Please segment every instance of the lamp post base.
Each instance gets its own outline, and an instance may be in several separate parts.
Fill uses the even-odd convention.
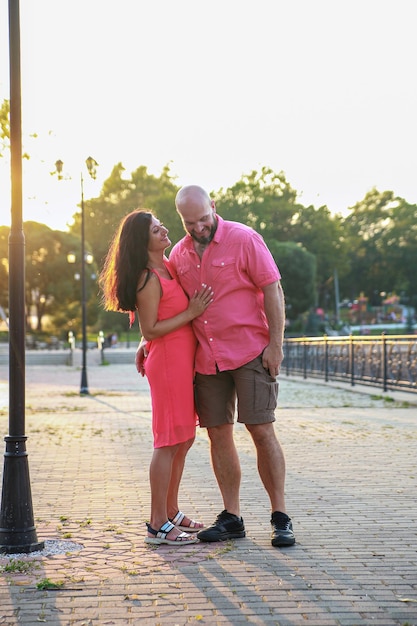
[[[8,544],[6,539],[1,537],[0,533],[0,554],[27,554],[43,550],[44,546],[44,542],[29,543],[27,542],[20,545],[17,545],[12,542]],[[19,539],[22,539],[21,535]]]
[[[80,388],[80,395],[89,395],[89,390],[87,381],[87,377],[86,368],[83,366],[82,370]]]
[[[6,448],[4,459],[3,486],[0,514],[0,553],[7,553],[11,554],[35,552],[44,549],[44,542],[38,542],[34,522],[29,474],[28,457],[26,450],[26,436],[5,436]]]

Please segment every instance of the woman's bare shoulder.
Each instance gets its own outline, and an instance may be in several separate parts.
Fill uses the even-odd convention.
[[[140,292],[148,285],[155,284],[157,280],[159,282],[158,276],[148,268],[146,268],[142,273],[140,276],[137,284],[136,293]]]

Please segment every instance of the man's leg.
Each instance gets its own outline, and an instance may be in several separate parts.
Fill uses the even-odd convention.
[[[201,541],[211,542],[224,541],[235,538],[245,538],[244,520],[240,517],[240,507],[239,498],[241,475],[240,464],[233,437],[233,424],[224,424],[208,429],[213,470],[219,486],[225,508],[217,517],[213,525],[199,532],[197,536]]]
[[[228,372],[219,372],[215,375],[196,375],[196,388],[197,410],[200,420],[200,425],[207,428],[209,438],[212,467],[220,490],[224,505],[224,509],[217,517],[213,525],[199,532],[197,536],[202,541],[224,541],[235,538],[245,537],[245,530],[243,520],[240,516],[240,505],[239,498],[240,492],[241,472],[238,454],[234,443],[233,428],[235,405],[235,391],[233,379]]]
[[[285,489],[285,457],[281,446],[276,436],[273,423],[266,423],[253,425],[247,423],[246,427],[252,436],[257,452],[257,462],[259,474],[270,499],[272,512],[279,511],[286,513],[284,489]]]
[[[241,472],[240,463],[233,436],[233,424],[224,424],[219,426],[208,428],[208,434],[210,442],[210,449],[212,465],[222,496],[225,510],[237,516],[240,516],[240,505],[239,496],[240,492]]]
[[[295,538],[291,518],[286,514],[285,497],[284,493],[285,487],[285,460],[283,451],[275,433],[272,422],[258,425],[246,425],[252,437],[256,447],[257,453],[258,470],[262,481],[269,496],[272,510],[271,521],[272,530],[271,537],[272,546],[279,547],[292,546],[295,542]]]

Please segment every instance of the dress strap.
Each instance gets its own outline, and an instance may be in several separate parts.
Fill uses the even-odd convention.
[[[146,268],[147,274],[144,283],[140,288],[136,290],[137,293],[141,291],[146,285],[151,275],[151,270],[150,268]]]

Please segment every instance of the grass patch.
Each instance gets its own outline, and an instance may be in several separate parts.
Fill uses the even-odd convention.
[[[91,525],[92,521],[91,519],[87,518],[88,519],[79,522],[79,526],[82,528],[83,527],[87,527]]]
[[[388,396],[378,395],[371,395],[371,400],[378,401],[383,400],[384,402],[391,403],[395,402],[396,401],[392,398]]]
[[[64,584],[62,581],[54,582],[50,579],[48,578],[44,578],[39,581],[36,586],[38,590],[55,590],[60,589],[62,588]]]
[[[27,573],[31,571],[34,567],[38,567],[38,563],[31,561],[26,561],[19,559],[14,559],[12,558],[6,565],[2,566],[1,571],[7,573]]]

